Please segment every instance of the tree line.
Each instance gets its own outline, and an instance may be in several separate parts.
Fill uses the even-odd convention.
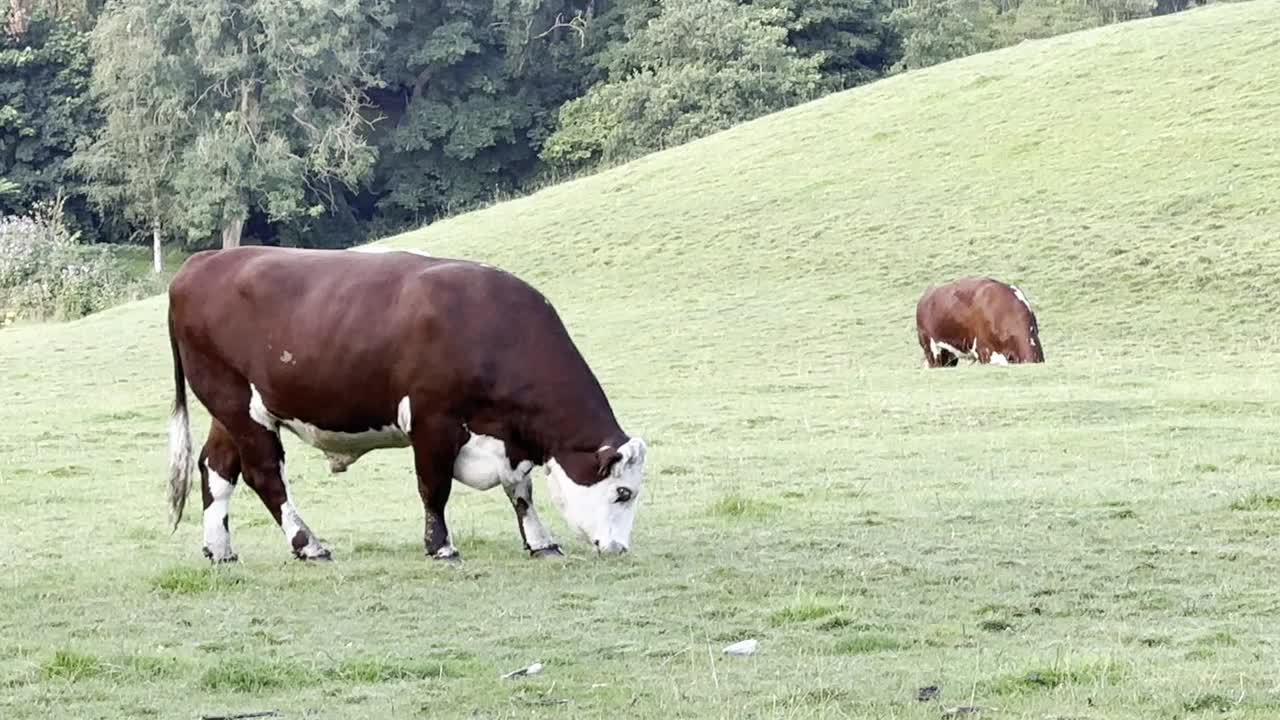
[[[1183,10],[1191,0],[1,0],[10,3],[0,18],[0,217],[21,215],[55,199],[66,222],[91,242],[177,244],[192,248],[239,245],[246,236],[259,243],[337,248],[429,222],[439,216],[690,140],[770,112],[885,76],[1032,38]]]

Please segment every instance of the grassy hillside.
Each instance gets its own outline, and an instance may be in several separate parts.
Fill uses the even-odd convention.
[[[537,483],[540,511],[575,557],[560,565],[525,559],[505,497],[456,488],[448,514],[466,565],[447,569],[420,558],[421,512],[406,451],[377,452],[334,478],[318,453],[286,439],[295,494],[308,524],[333,545],[338,562],[314,567],[295,563],[257,498],[238,490],[230,523],[241,564],[210,570],[201,560],[198,510],[170,536],[163,506],[166,414],[172,391],[162,297],[63,326],[9,328],[0,338],[0,623],[0,717],[191,717],[277,709],[289,717],[727,717],[938,718],[955,705],[981,705],[983,718],[1274,718],[1280,711],[1275,679],[1280,453],[1272,440],[1280,408],[1272,311],[1280,297],[1280,92],[1280,1],[1254,0],[1022,45],[859,88],[603,173],[391,239],[385,244],[495,262],[533,281],[557,304],[628,428],[651,443],[651,471],[629,558],[603,563],[567,532]],[[1038,311],[1047,364],[924,372],[912,325],[915,299],[931,281],[984,272],[1021,285]],[[727,659],[719,649],[746,636],[761,640],[759,656]],[[547,669],[533,678],[500,681],[499,674],[539,660]],[[940,700],[916,701],[917,688],[940,685]]]

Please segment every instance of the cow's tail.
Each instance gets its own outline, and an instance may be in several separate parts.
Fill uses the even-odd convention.
[[[171,319],[169,329],[174,369],[175,396],[170,418],[169,429],[170,474],[168,488],[169,517],[174,532],[182,517],[189,491],[192,466],[192,443],[185,382],[185,375]]]

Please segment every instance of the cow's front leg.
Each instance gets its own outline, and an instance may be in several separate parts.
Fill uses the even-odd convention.
[[[528,463],[523,463],[504,480],[503,487],[514,509],[518,526],[525,548],[532,557],[563,556],[563,552],[538,517],[532,501],[532,480]]]
[[[419,493],[424,507],[424,548],[426,556],[439,560],[455,562],[461,560],[461,555],[452,543],[445,519],[445,510],[452,486],[454,461],[463,445],[465,433],[461,423],[429,422],[415,421],[411,438],[414,454]]]

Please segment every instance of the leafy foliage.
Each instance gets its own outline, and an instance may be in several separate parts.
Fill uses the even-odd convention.
[[[907,4],[895,10],[888,19],[902,38],[903,51],[902,64],[904,68],[918,68],[1031,39],[1037,39],[1152,15],[1157,12],[1157,0],[910,0]]]
[[[254,208],[278,222],[322,210],[311,201],[333,197],[338,187],[353,188],[370,173],[376,155],[366,139],[367,88],[378,83],[371,71],[374,60],[381,55],[388,27],[394,22],[389,1],[332,3],[322,0],[282,4],[265,0],[228,6],[221,0],[194,0],[185,4],[164,0],[135,0],[109,6],[94,32],[95,87],[106,98],[107,125],[86,164],[102,168],[106,159],[150,147],[172,154],[172,171],[124,170],[115,179],[126,196],[149,198],[165,187],[180,199],[174,221],[197,244],[221,229],[224,245],[239,244],[240,227]]]
[[[583,91],[586,5],[575,2],[539,2],[535,0],[499,0],[489,3],[463,2],[423,3],[408,1],[399,4],[387,54],[379,68],[387,87],[375,95],[379,109],[387,118],[376,137],[381,152],[373,189],[384,224],[393,227],[418,224],[440,212],[468,205],[519,186],[536,171],[538,148],[551,131],[556,107]]]
[[[757,6],[785,10],[788,14],[783,24],[789,30],[788,43],[804,57],[819,57],[824,89],[832,91],[841,90],[875,80],[896,62],[901,54],[900,41],[889,19],[893,7],[890,0],[753,0]]]
[[[572,167],[598,161],[616,161],[691,140],[813,97],[819,88],[821,57],[803,57],[787,44],[786,13],[778,9],[739,4],[730,0],[667,0],[659,15],[629,37],[610,59],[609,80],[590,89],[583,97],[569,102],[561,110],[559,128],[543,150],[543,158],[557,166]]]
[[[68,162],[78,142],[92,134],[101,117],[88,92],[91,63],[87,38],[71,22],[40,13],[24,17],[25,33],[20,36],[0,31],[0,178],[13,185],[7,192],[0,188],[0,215],[22,213],[40,200],[51,200],[60,192],[67,196],[66,208],[76,228],[86,232],[96,224],[81,191],[83,186]]]
[[[918,68],[994,48],[993,10],[986,0],[913,0],[908,5],[895,11],[892,18],[903,39],[903,63],[906,68]]]

